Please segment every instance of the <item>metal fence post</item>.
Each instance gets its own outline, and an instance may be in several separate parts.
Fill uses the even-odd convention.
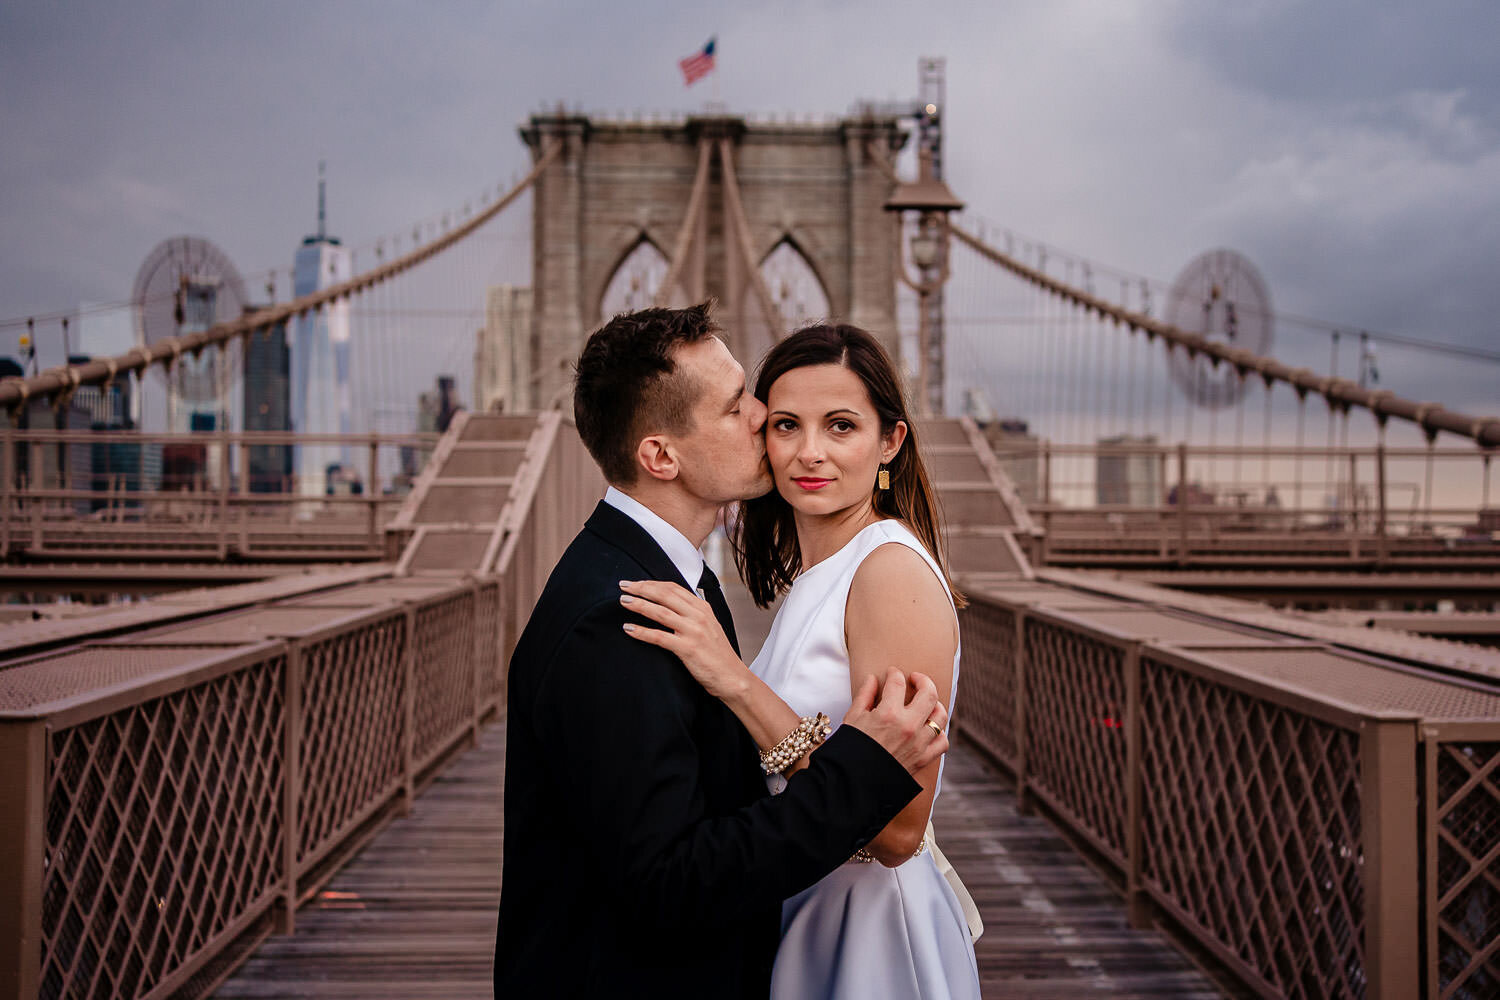
[[[369,475],[366,495],[368,502],[368,521],[369,543],[372,547],[379,547],[382,543],[379,531],[379,508],[381,495],[379,481],[379,446],[378,439],[372,437],[369,446]]]
[[[34,440],[29,443],[28,480],[29,491],[34,493],[47,487],[42,473],[43,466],[42,459],[43,447],[40,442]],[[40,552],[43,548],[43,509],[44,501],[38,496],[34,495],[28,498],[31,517],[32,534],[31,547],[32,551]]]
[[[1178,444],[1178,478],[1176,514],[1179,524],[1179,549],[1177,563],[1185,566],[1189,560],[1189,531],[1187,514],[1189,505],[1188,466],[1188,449],[1186,441]]]
[[[479,580],[470,580],[468,590],[473,626],[468,675],[471,688],[471,743],[475,746],[479,744],[483,706],[483,687],[481,671],[481,654],[482,644],[481,627],[483,619],[480,602],[481,590]]]
[[[1022,814],[1030,814],[1033,810],[1027,791],[1027,655],[1025,639],[1026,610],[1018,609],[1015,616],[1015,730],[1016,752],[1016,799],[1017,811]]]
[[[1043,505],[1042,516],[1039,562],[1044,564],[1048,562],[1050,553],[1050,537],[1052,521],[1052,458],[1050,441],[1045,440],[1040,443],[1042,472],[1041,499]]]
[[[1367,719],[1361,723],[1360,744],[1361,826],[1364,836],[1365,957],[1369,1000],[1407,1000],[1418,995],[1420,972],[1419,882],[1417,760],[1417,729],[1415,721]]]
[[[401,815],[410,814],[415,796],[415,656],[417,617],[414,603],[409,599],[405,604],[404,645],[402,655],[403,688],[402,709],[403,714],[401,744],[403,781]]]
[[[46,735],[44,723],[39,721],[0,722],[0,803],[8,820],[0,828],[0,996],[24,998],[37,997],[40,992],[41,952],[45,835],[45,811]]]
[[[1350,560],[1358,560],[1360,552],[1358,497],[1358,457],[1356,452],[1351,450],[1348,456],[1349,469],[1348,499],[1350,534]]]
[[[12,495],[15,484],[15,469],[14,438],[12,421],[6,416],[0,416],[0,423],[3,423],[3,454],[0,454],[0,556],[8,556],[10,551]]]
[[[1377,444],[1375,453],[1376,477],[1376,511],[1377,563],[1384,564],[1387,560],[1389,554],[1387,532],[1386,461],[1385,446],[1383,441]]]
[[[1133,928],[1150,927],[1148,900],[1142,887],[1143,845],[1143,789],[1142,782],[1143,732],[1141,682],[1141,642],[1133,641],[1125,648],[1122,665],[1125,693],[1125,708],[1124,717],[1126,744],[1125,792],[1126,808],[1125,842],[1126,878],[1126,898],[1128,921]]]
[[[1158,452],[1157,456],[1159,495],[1154,499],[1157,512],[1155,525],[1159,538],[1158,555],[1163,561],[1169,558],[1171,542],[1167,519],[1172,513],[1168,502],[1170,489],[1168,485],[1169,449],[1163,446]]]
[[[219,556],[220,561],[227,559],[229,548],[229,533],[228,516],[232,469],[231,442],[227,425],[220,429],[218,454],[219,478],[216,502],[217,510],[217,532]]]
[[[1442,997],[1438,957],[1439,890],[1440,880],[1438,868],[1439,838],[1439,809],[1442,797],[1438,784],[1438,758],[1441,751],[1439,732],[1433,727],[1424,725],[1421,732],[1422,799],[1418,811],[1421,818],[1422,840],[1421,844],[1422,862],[1421,907],[1423,915],[1422,939],[1424,952],[1422,976],[1427,998]]]
[[[283,878],[282,897],[276,919],[278,933],[289,934],[294,933],[298,896],[299,805],[301,781],[300,746],[302,739],[303,708],[302,703],[303,651],[300,641],[287,641],[284,702],[283,760],[285,770],[282,784],[283,806],[282,856]]]

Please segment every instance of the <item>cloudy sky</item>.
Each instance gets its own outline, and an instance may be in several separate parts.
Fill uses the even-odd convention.
[[[1232,4],[1163,0],[1066,0],[991,4],[862,2],[404,3],[351,0],[48,3],[18,0],[0,6],[0,320],[128,298],[137,267],[162,237],[198,233],[219,244],[247,275],[288,267],[297,241],[314,226],[316,162],[328,161],[330,228],[359,245],[448,211],[524,171],[528,160],[515,126],[532,110],[561,101],[593,111],[695,111],[710,94],[708,83],[684,90],[675,62],[717,35],[721,98],[733,111],[842,113],[856,100],[914,97],[919,56],[946,56],[948,179],[981,219],[1129,272],[1168,282],[1197,252],[1225,245],[1245,253],[1268,279],[1278,311],[1364,328],[1500,350],[1500,58],[1500,6],[1488,0],[1393,3],[1386,0],[1245,0]],[[1500,366],[1381,348],[1386,385],[1473,411],[1500,412]],[[1282,330],[1277,353],[1327,361],[1326,334]],[[9,353],[17,328],[0,328],[0,352]]]

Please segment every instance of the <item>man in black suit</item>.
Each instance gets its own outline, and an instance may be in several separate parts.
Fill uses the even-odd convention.
[[[756,745],[730,711],[697,684],[673,655],[624,634],[626,622],[646,623],[621,607],[619,581],[656,579],[702,589],[733,643],[733,625],[716,580],[698,552],[724,503],[763,494],[772,486],[761,435],[766,408],[747,391],[743,370],[718,338],[707,304],[680,310],[652,309],[617,317],[590,338],[578,362],[574,404],[578,431],[612,487],[554,569],[510,662],[505,800],[505,854],[495,960],[495,997],[767,997],[782,901],[833,870],[882,829],[921,788],[911,776],[946,750],[946,716],[931,681],[914,674],[918,692],[906,703],[906,678],[893,674],[881,699],[859,697],[839,728],[775,798],[768,795]]]

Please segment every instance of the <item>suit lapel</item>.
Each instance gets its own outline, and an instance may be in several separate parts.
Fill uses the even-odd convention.
[[[586,523],[585,528],[605,542],[620,549],[642,566],[649,578],[680,583],[691,591],[695,589],[697,583],[686,581],[668,556],[646,530],[630,517],[613,506],[601,500]]]
[[[712,753],[705,753],[703,763],[723,789],[734,789],[734,807],[752,802],[768,794],[758,762],[757,749],[748,733],[719,700],[710,696],[695,684],[706,713],[705,719],[711,719],[699,733],[700,746],[718,748]],[[601,499],[584,527],[603,542],[621,550],[643,568],[648,578],[677,582],[695,591],[695,585],[685,581],[675,565],[647,531],[627,515]],[[724,623],[728,636],[734,636],[732,619]]]

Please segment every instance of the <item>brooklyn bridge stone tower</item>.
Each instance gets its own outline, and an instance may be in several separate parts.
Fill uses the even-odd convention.
[[[561,152],[537,178],[533,195],[533,318],[528,353],[534,375],[530,392],[518,385],[517,404],[543,407],[568,390],[571,363],[587,334],[618,310],[657,303],[680,305],[714,296],[730,346],[747,368],[795,320],[832,317],[868,328],[898,355],[895,286],[898,222],[881,207],[892,191],[889,175],[873,157],[890,164],[905,139],[896,117],[858,116],[821,122],[760,122],[734,116],[699,116],[670,121],[608,120],[561,112],[535,115],[520,129],[536,161],[556,142]],[[789,310],[784,281],[768,280],[767,265],[792,260],[816,306]]]

